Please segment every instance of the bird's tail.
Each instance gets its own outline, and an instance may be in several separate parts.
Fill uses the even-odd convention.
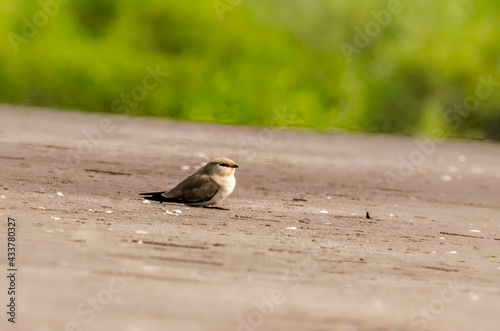
[[[152,195],[154,196],[161,195],[166,192],[162,191],[162,192],[158,192],[144,193],[139,193],[139,195]]]
[[[144,198],[151,201],[168,202],[178,202],[178,199],[168,198],[164,197],[163,195],[164,191],[160,192],[158,192],[142,193],[138,194],[146,197],[144,197]]]

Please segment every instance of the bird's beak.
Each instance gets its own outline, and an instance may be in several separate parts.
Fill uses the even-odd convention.
[[[239,168],[239,166],[235,164],[231,167],[234,168]]]

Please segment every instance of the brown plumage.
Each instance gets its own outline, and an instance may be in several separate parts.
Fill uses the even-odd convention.
[[[172,189],[167,191],[147,193],[141,193],[141,195],[151,195],[145,199],[154,201],[183,203],[195,206],[205,206],[218,205],[223,202],[225,198],[231,194],[235,186],[235,179],[234,175],[235,169],[239,167],[230,159],[225,157],[220,157],[214,159],[185,179]]]

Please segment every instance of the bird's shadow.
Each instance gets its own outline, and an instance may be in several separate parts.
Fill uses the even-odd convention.
[[[203,208],[212,209],[223,210],[227,211],[231,209],[221,207],[213,206],[200,206]]]
[[[183,205],[188,206],[194,208],[203,208],[212,209],[223,210],[227,211],[231,209],[215,206],[194,206],[188,204],[188,203],[169,201],[165,201],[165,199],[161,199],[149,198],[146,197],[145,199],[151,201],[155,201],[160,203],[161,204],[178,205]]]

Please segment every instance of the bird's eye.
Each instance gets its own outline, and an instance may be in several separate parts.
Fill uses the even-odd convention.
[[[222,167],[227,166],[227,165],[223,163],[220,163],[217,165]]]

